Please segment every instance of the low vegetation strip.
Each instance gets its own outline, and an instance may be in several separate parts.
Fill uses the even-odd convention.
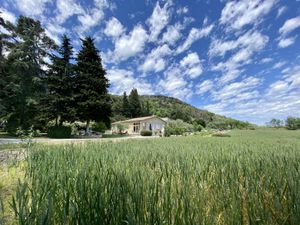
[[[299,132],[285,131],[233,131],[230,138],[221,138],[217,137],[203,138],[196,136],[140,140],[132,140],[116,143],[88,143],[81,145],[56,145],[33,148],[28,156],[25,179],[18,185],[12,204],[18,224],[161,224],[297,224],[300,220],[300,149]]]

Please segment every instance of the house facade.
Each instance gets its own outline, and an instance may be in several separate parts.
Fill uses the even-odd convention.
[[[126,133],[132,135],[139,135],[142,130],[145,130],[152,131],[152,135],[163,135],[164,133],[164,129],[167,122],[161,118],[156,116],[148,116],[146,117],[142,117],[130,119],[129,120],[119,121],[112,123],[111,129],[112,133],[121,133],[119,132]]]

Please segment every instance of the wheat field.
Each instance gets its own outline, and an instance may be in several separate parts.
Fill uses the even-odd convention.
[[[149,140],[133,140],[117,143],[91,143],[73,145],[33,146],[26,161],[25,176],[18,184],[11,202],[16,224],[43,224],[142,224],[229,224],[300,224],[300,132],[280,130],[256,130],[254,131],[231,131],[231,137],[205,137],[197,136],[164,138]]]

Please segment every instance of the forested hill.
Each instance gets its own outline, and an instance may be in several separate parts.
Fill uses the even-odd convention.
[[[156,115],[162,117],[167,117],[171,119],[180,119],[186,122],[191,123],[196,120],[203,120],[206,124],[210,124],[211,127],[219,128],[221,127],[242,128],[246,127],[250,125],[249,123],[240,121],[213,113],[206,110],[199,109],[176,98],[159,95],[140,95],[139,99],[141,106],[141,116],[152,115]],[[113,103],[112,107],[113,113],[112,121],[121,120],[125,118],[122,114],[122,108],[123,96],[118,96],[114,95],[113,97],[112,95]]]

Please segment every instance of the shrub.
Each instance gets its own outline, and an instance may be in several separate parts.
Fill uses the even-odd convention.
[[[117,129],[119,134],[123,134],[126,129],[128,129],[128,125],[127,124],[123,124],[119,123],[118,125],[117,123]]]
[[[287,129],[292,130],[300,129],[300,118],[290,117],[288,117],[286,121],[286,125]]]
[[[141,130],[140,135],[143,136],[152,136],[152,131],[146,130]]]
[[[188,133],[193,132],[194,128],[193,129],[193,125],[190,124],[178,119],[179,120],[171,120],[167,125],[165,128],[165,136],[176,135],[183,135],[184,133]]]
[[[48,128],[48,136],[51,138],[69,138],[71,137],[72,129],[70,126],[52,126]]]
[[[96,122],[92,124],[92,130],[98,132],[104,133],[107,128],[104,122],[100,121],[101,122]]]
[[[212,136],[217,137],[231,137],[231,135],[227,133],[215,133],[213,134],[212,135]]]

